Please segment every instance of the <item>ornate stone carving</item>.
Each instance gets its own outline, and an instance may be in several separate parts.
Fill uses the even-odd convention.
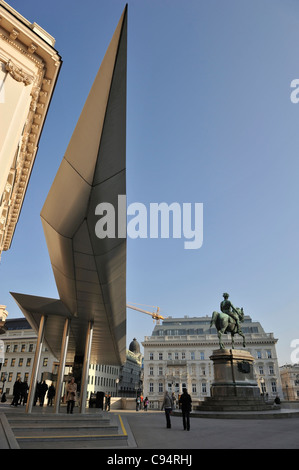
[[[10,33],[10,37],[13,41],[14,40],[18,37],[19,33],[20,32],[16,29],[13,29]]]
[[[27,49],[30,54],[33,54],[37,49],[37,45],[33,43],[31,43],[29,47],[28,45],[28,49]]]
[[[15,80],[19,82],[24,82],[25,86],[29,85],[33,83],[33,77],[24,72],[22,69],[13,64],[11,60],[9,60],[5,65],[6,70]]]

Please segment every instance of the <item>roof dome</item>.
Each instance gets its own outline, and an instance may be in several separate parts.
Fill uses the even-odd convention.
[[[139,354],[140,352],[140,346],[137,340],[136,339],[135,337],[131,343],[130,342],[129,349],[130,351],[136,354]]]

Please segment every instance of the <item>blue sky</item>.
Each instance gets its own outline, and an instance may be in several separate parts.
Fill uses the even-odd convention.
[[[210,315],[219,308],[223,292],[228,291],[232,302],[278,338],[277,351],[280,364],[290,363],[291,341],[298,338],[299,232],[298,202],[299,198],[299,105],[291,102],[291,81],[299,77],[299,4],[294,0],[128,0],[127,203],[140,202],[148,206],[151,202],[204,203],[204,243],[199,250],[185,250],[182,239],[128,239],[127,264],[127,301],[159,306],[163,315],[176,317]],[[36,22],[56,38],[56,48],[62,57],[63,64],[40,142],[38,154],[11,249],[2,255],[0,270],[0,302],[8,307],[9,318],[22,316],[8,291],[53,297],[58,297],[39,215],[96,74],[125,5],[121,0],[52,0],[46,3],[35,0],[11,0],[9,4],[32,22]],[[152,332],[154,324],[150,316],[127,310],[127,344],[135,337],[140,341]]]

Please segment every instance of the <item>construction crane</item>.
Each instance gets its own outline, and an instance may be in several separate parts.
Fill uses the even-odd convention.
[[[130,308],[140,312],[145,313],[152,316],[153,320],[157,320],[156,321],[158,325],[160,323],[160,319],[162,320],[165,318],[159,314],[159,307],[156,307],[152,306],[152,308],[156,308],[156,312],[150,312],[139,308],[129,304],[126,304],[127,308]],[[138,305],[143,305],[141,304],[135,304]]]

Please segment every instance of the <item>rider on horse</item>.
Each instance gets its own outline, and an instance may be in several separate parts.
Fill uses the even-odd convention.
[[[223,295],[224,299],[221,303],[220,306],[221,311],[226,314],[228,315],[235,320],[238,332],[240,329],[239,316],[237,311],[233,305],[228,299],[229,295],[228,293],[224,293]]]

